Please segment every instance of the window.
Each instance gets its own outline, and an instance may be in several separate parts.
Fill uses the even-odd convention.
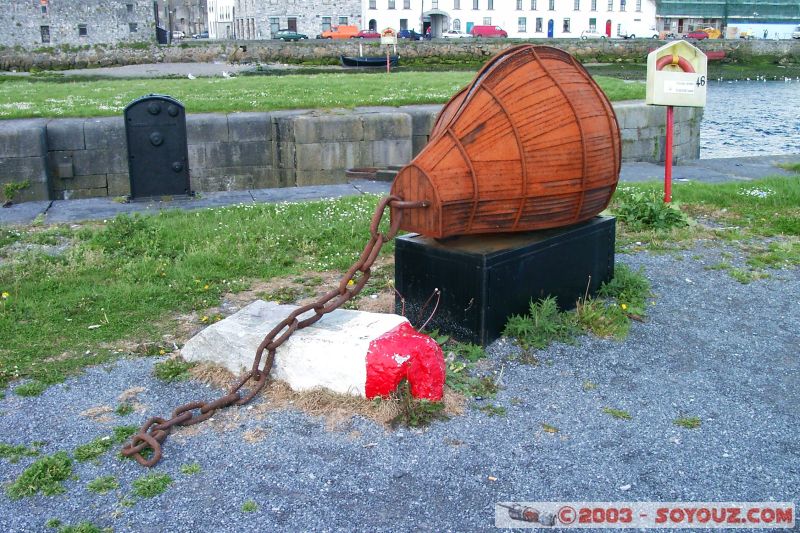
[[[597,9],[597,0],[591,0],[591,11],[596,11]]]
[[[271,36],[272,35],[273,36],[278,32],[280,28],[279,17],[270,17],[269,19]]]
[[[438,0],[432,0],[432,9],[438,9]]]
[[[636,0],[636,10],[637,12],[641,12],[642,10],[642,4],[641,0]]]
[[[403,9],[410,9],[410,0],[404,0]]]
[[[348,25],[348,17],[346,16],[340,16],[338,19],[338,24],[341,25]]]
[[[453,29],[457,31],[460,31],[461,29],[461,23],[460,19],[454,19],[452,25]]]
[[[530,5],[530,10],[534,10],[533,11],[537,10],[537,0],[531,0]]]
[[[395,0],[388,0],[388,9],[393,10],[397,7],[395,5]]]
[[[478,10],[479,8],[479,0],[473,0],[473,10]]]
[[[369,9],[376,9],[376,0],[370,0],[369,3]]]
[[[516,9],[518,10],[522,10],[522,0],[517,0],[516,3]]]
[[[132,33],[136,33],[138,30],[138,23],[132,22],[130,23],[129,24],[129,32]]]
[[[570,19],[568,18],[564,18],[563,21],[563,32],[566,33],[570,33]]]
[[[607,10],[609,11],[613,11],[613,0],[608,0],[608,5]]]
[[[623,12],[626,10],[626,0],[620,0],[620,11]]]
[[[543,30],[543,18],[539,17],[536,18],[536,22],[535,31],[540,34]]]
[[[580,0],[574,0],[574,9],[575,11],[579,11],[580,9]]]
[[[596,31],[596,18],[590,18],[589,21],[589,31],[592,32]]]
[[[323,32],[328,31],[330,31],[332,18],[328,16],[322,16],[321,28]]]
[[[84,37],[88,36],[87,24],[79,24],[78,27],[78,34],[80,37]]]
[[[41,36],[41,42],[44,43],[50,43],[50,30],[49,26],[40,26]]]
[[[400,30],[407,30],[408,28],[408,19],[400,19]]]
[[[483,20],[483,25],[490,25],[492,24],[491,19],[491,17],[484,17]]]
[[[128,14],[132,14],[134,11],[134,5],[130,3],[126,4],[126,9]]]
[[[460,8],[460,0],[454,0],[453,5],[453,9],[455,10],[459,10]]]
[[[524,17],[519,17],[518,20],[518,32],[523,33],[527,32],[526,31],[526,18]]]
[[[555,11],[555,0],[549,0],[549,10],[553,11],[554,9]]]
[[[493,10],[493,0],[488,0],[487,5],[487,9],[489,10]]]
[[[41,7],[41,12],[42,14],[46,14],[47,12],[47,6],[46,4],[42,4]]]

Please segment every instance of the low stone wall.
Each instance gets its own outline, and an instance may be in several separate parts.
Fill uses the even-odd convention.
[[[140,44],[110,46],[98,45],[73,48],[50,47],[29,49],[17,48],[0,48],[0,70],[12,70],[89,68],[151,63],[230,61],[244,63],[305,63],[309,64],[338,63],[339,55],[358,55],[360,44],[366,55],[382,55],[386,51],[376,42],[357,40],[317,40],[287,43],[274,40],[257,41],[219,41],[187,42],[170,46]],[[403,58],[428,60],[434,63],[446,63],[450,60],[466,62],[480,62],[511,46],[527,42],[558,47],[570,53],[583,62],[645,62],[647,53],[665,42],[648,39],[623,40],[537,39],[470,39],[405,42],[398,45],[398,52]],[[757,57],[784,64],[800,63],[800,40],[717,40],[697,41],[697,46],[704,50],[724,50],[731,60],[749,61]]]
[[[419,105],[415,106],[358,108],[352,111],[282,111],[267,113],[197,114],[187,116],[187,136],[192,190],[197,192],[297,186],[346,182],[345,170],[354,167],[380,167],[406,164],[424,147],[441,105]],[[124,119],[119,118],[12,120],[0,122],[0,184],[28,180],[31,186],[19,193],[19,201],[128,195],[130,191]],[[641,100],[613,104],[621,129],[623,161],[664,161],[665,108],[645,105]],[[678,108],[675,114],[674,161],[698,159],[701,109]]]

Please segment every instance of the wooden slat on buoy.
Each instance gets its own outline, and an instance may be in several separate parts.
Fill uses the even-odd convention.
[[[400,171],[392,186],[392,194],[408,201],[428,201],[429,207],[403,211],[401,229],[439,238],[455,235],[536,230],[570,225],[594,217],[607,206],[616,187],[621,166],[621,144],[617,120],[610,102],[585,69],[567,53],[553,47],[521,45],[503,51],[485,65],[472,83],[453,97],[443,108],[432,130],[430,141],[419,155]]]

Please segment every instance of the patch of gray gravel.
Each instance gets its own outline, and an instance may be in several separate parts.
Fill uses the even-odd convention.
[[[478,531],[494,529],[494,503],[500,501],[794,501],[800,493],[800,305],[800,269],[772,271],[772,278],[741,285],[723,271],[703,268],[718,261],[719,247],[699,247],[679,253],[618,255],[617,262],[644,269],[655,292],[647,321],[634,324],[625,342],[584,337],[577,346],[558,344],[536,354],[541,364],[533,367],[513,361],[519,349],[503,338],[489,347],[490,370],[500,379],[501,389],[496,399],[473,402],[465,414],[422,430],[389,431],[357,416],[341,430],[327,430],[325,421],[293,410],[272,412],[258,421],[243,408],[218,415],[196,435],[175,434],[166,442],[164,459],[153,470],[170,474],[175,481],[163,495],[126,505],[132,482],[146,470],[109,452],[97,462],[77,463],[64,495],[13,500],[0,495],[0,530],[6,532],[43,531],[48,518],[72,525],[85,520],[117,532],[370,531]],[[93,369],[34,398],[18,398],[10,390],[0,404],[0,440],[10,443],[46,442],[44,453],[68,450],[110,432],[118,424],[140,424],[147,415],[164,415],[183,402],[212,397],[216,392],[195,382],[165,385],[151,376],[154,359],[128,359]],[[138,397],[145,410],[103,423],[79,414],[98,405],[117,406],[119,394],[132,386],[146,389]],[[85,490],[88,482],[101,475],[117,475],[121,488],[102,497]],[[16,465],[0,459],[0,483],[11,483],[34,458],[26,458]],[[700,416],[702,427],[691,430],[673,424],[680,416]],[[490,402],[507,409],[507,415],[492,417],[474,408]],[[633,420],[617,420],[602,412],[603,407],[627,410]],[[257,427],[266,431],[262,441],[248,443],[242,436]],[[182,474],[180,466],[196,462],[203,468],[197,475]],[[250,499],[258,504],[257,512],[244,513],[241,505]],[[542,423],[557,427],[556,435],[543,431]],[[596,390],[583,390],[586,381],[596,384]],[[233,426],[229,431],[218,431],[219,424]]]

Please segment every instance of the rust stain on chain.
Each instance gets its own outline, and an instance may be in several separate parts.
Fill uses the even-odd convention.
[[[210,418],[220,409],[233,405],[244,405],[251,401],[264,387],[274,362],[276,350],[296,331],[312,325],[325,315],[337,309],[361,292],[371,275],[371,268],[384,244],[394,238],[400,229],[403,209],[428,207],[427,201],[406,202],[395,196],[388,196],[381,199],[372,218],[370,226],[370,239],[357,261],[346,273],[336,289],[326,294],[316,302],[297,308],[267,334],[257,349],[251,370],[246,373],[228,391],[226,395],[210,402],[196,401],[185,404],[175,409],[169,420],[159,417],[151,417],[121,450],[122,456],[131,457],[144,467],[151,467],[158,463],[162,456],[162,446],[173,427],[194,425]],[[378,230],[387,206],[392,209],[389,232],[385,235]],[[142,453],[147,449],[152,449],[152,456],[148,459]],[[301,316],[312,311],[312,315],[300,320]],[[249,390],[245,393],[241,390],[247,385]]]

